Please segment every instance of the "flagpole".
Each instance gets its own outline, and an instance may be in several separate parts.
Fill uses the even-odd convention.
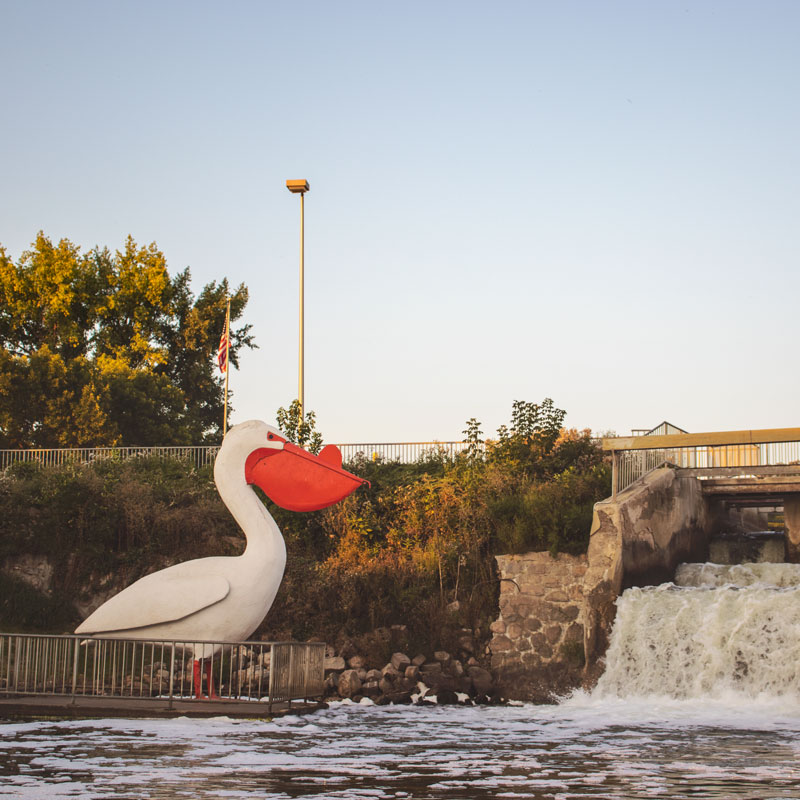
[[[230,296],[227,297],[226,311],[225,334],[225,360],[226,368],[225,375],[224,398],[223,433],[223,438],[227,431],[227,413],[228,391],[230,368],[229,352],[230,348]]]

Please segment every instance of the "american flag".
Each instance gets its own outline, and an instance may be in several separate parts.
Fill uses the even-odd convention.
[[[230,345],[230,341],[226,331],[224,331],[221,337],[217,354],[217,359],[220,370],[223,374],[227,372],[228,364],[228,352]]]

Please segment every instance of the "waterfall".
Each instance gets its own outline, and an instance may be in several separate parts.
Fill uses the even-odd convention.
[[[736,565],[684,564],[677,570],[675,583],[626,590],[617,602],[617,614],[606,658],[606,669],[593,694],[598,697],[667,696],[675,699],[776,698],[800,701],[800,564],[753,563]]]

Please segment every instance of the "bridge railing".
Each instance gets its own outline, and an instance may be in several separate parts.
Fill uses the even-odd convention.
[[[35,461],[47,466],[59,466],[73,463],[82,464],[102,460],[122,460],[139,457],[173,458],[188,461],[197,469],[213,464],[219,449],[218,445],[202,446],[142,446],[120,447],[54,448],[0,449],[0,471],[17,462]],[[345,462],[351,461],[360,454],[368,460],[398,461],[402,463],[413,463],[423,458],[441,456],[453,460],[456,455],[469,447],[468,443],[449,441],[428,441],[424,442],[357,443],[338,444]]]
[[[727,468],[740,468],[800,464],[800,428],[778,429],[623,437],[603,439],[602,448],[612,453],[612,496],[625,489],[652,470],[666,463],[682,468],[702,469]]]
[[[35,695],[147,699],[172,701],[195,698],[198,689],[193,664],[195,656],[206,656],[200,679],[209,663],[216,693],[223,699],[267,702],[271,710],[272,703],[321,697],[324,692],[325,643],[273,642],[196,642],[93,638],[71,635],[36,635],[0,633],[0,696]],[[199,687],[205,694],[210,690],[207,685]]]

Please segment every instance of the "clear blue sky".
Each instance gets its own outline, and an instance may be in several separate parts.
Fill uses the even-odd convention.
[[[0,0],[2,51],[0,159],[0,243],[16,259],[41,229],[53,239],[118,248],[129,233],[141,244],[157,241],[174,272],[190,265],[195,289],[224,276],[251,289],[247,318],[260,345],[231,377],[237,421],[253,417],[269,420],[296,395],[299,200],[285,189],[286,178],[308,178],[312,188],[306,199],[306,401],[327,441],[459,439],[467,417],[476,416],[489,434],[508,419],[513,399],[538,401],[548,396],[568,412],[567,425],[623,432],[669,420],[691,431],[800,425],[798,358],[800,267],[800,3],[791,1],[623,2],[92,2]]]

